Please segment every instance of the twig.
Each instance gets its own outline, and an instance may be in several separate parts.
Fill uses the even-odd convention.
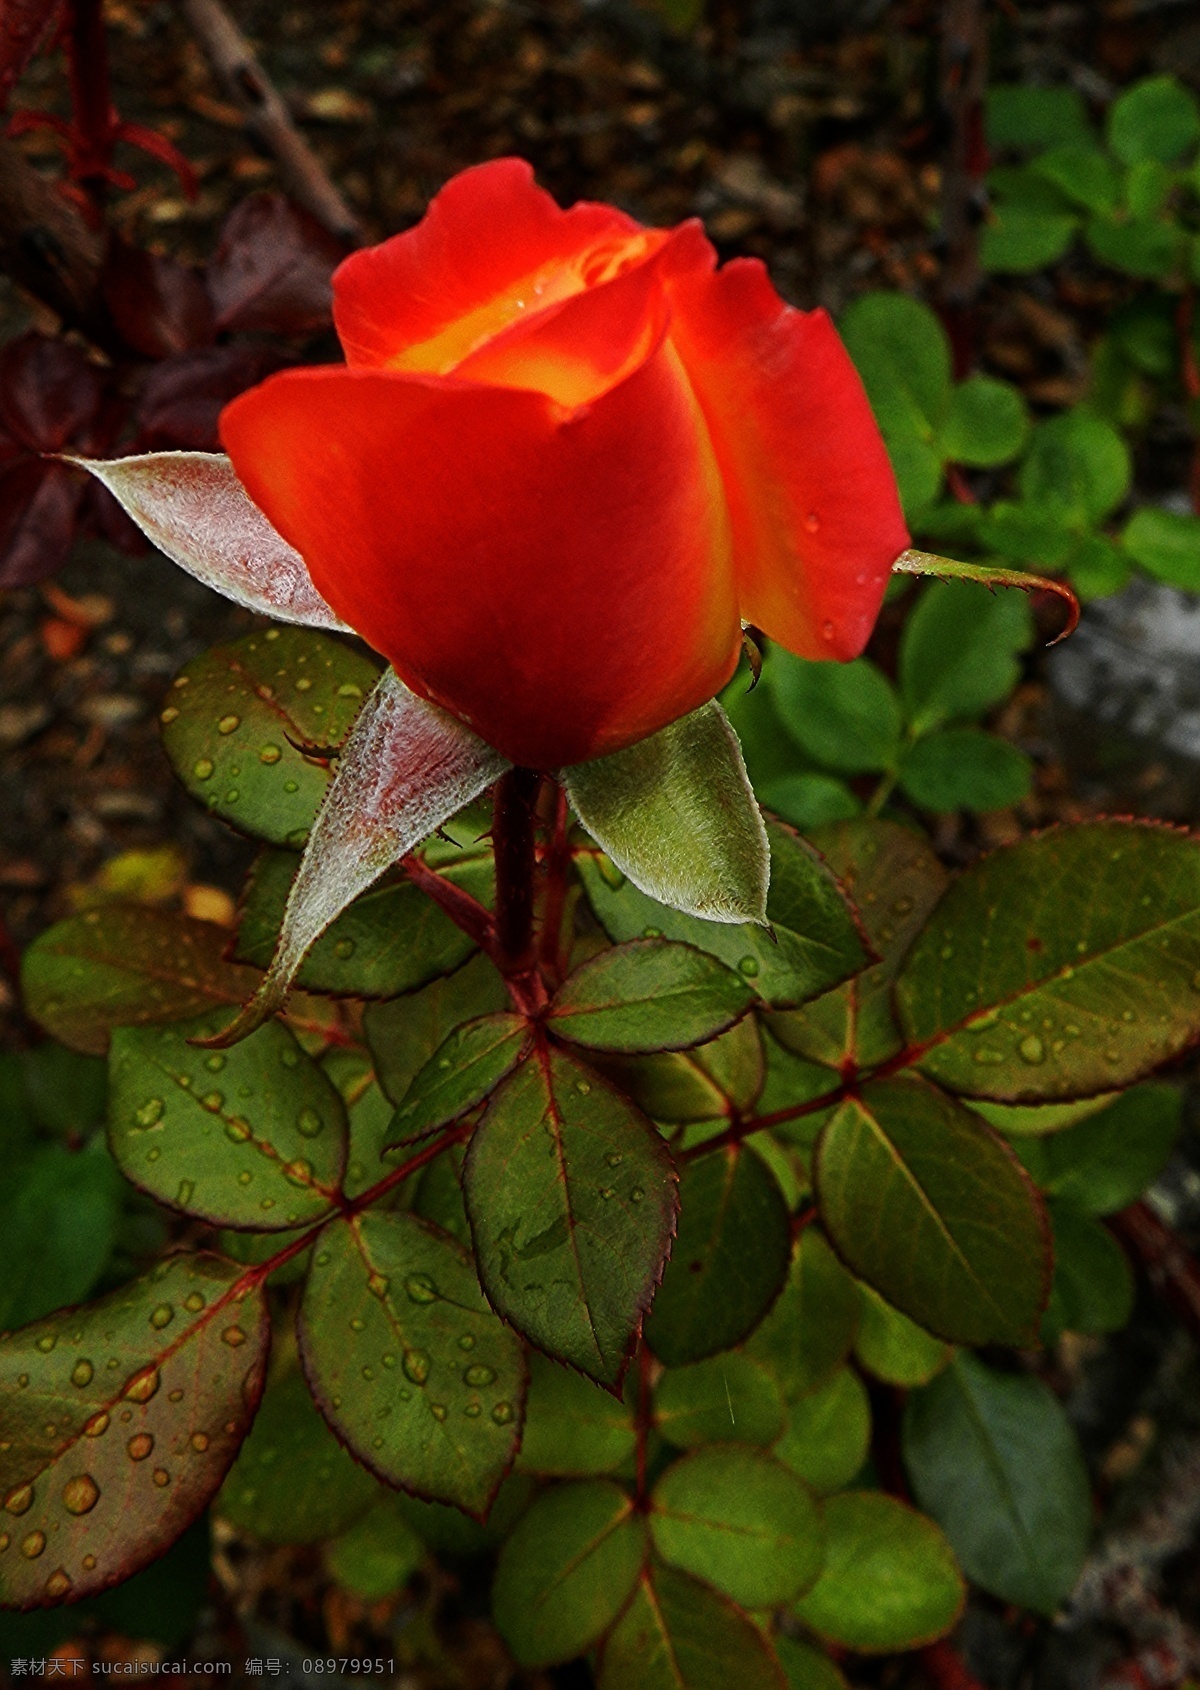
[[[973,310],[981,279],[977,240],[980,182],[986,168],[986,150],[983,137],[983,99],[987,70],[987,34],[982,0],[952,0],[944,9],[940,58],[942,120],[947,141],[941,201],[941,238],[945,254],[939,292],[942,314],[953,348],[956,377],[968,375],[973,357]]]
[[[1200,1265],[1177,1234],[1144,1202],[1138,1202],[1109,1218],[1109,1226],[1136,1257],[1154,1288],[1185,1322],[1195,1336],[1200,1338]]]
[[[27,161],[20,149],[11,141],[0,136],[0,267],[17,285],[54,311],[68,326],[78,330],[99,347],[109,351],[120,345],[102,298],[100,280],[105,251],[104,234],[90,228],[79,210]]]
[[[364,237],[362,226],[304,137],[295,126],[285,104],[221,0],[182,0],[182,11],[228,93],[245,114],[249,129],[276,159],[284,192],[313,215],[330,234],[350,245],[360,244]]]

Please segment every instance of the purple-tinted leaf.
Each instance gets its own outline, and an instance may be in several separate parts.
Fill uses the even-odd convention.
[[[56,452],[72,441],[78,442],[94,422],[103,398],[102,375],[76,347],[62,340],[30,332],[9,342],[0,353],[0,430],[11,438],[6,444],[0,437],[0,452],[23,448],[31,452]]]
[[[60,1312],[0,1339],[0,1407],[5,1431],[0,1447],[0,1547],[0,1603],[28,1608],[79,1599],[127,1577],[160,1555],[187,1527],[213,1496],[247,1431],[261,1394],[270,1333],[263,1284],[247,1271],[212,1256],[176,1255],[92,1306]]]
[[[158,453],[112,460],[76,460],[111,492],[155,546],[197,579],[245,608],[289,622],[328,628],[344,627],[314,588],[301,555],[288,544],[246,494],[228,459],[220,454]]]
[[[4,0],[0,10],[0,107],[6,104],[15,86],[32,57],[49,36],[61,12],[61,0]]]
[[[208,286],[219,329],[226,331],[263,331],[287,334],[305,333],[325,327],[330,321],[332,300],[331,275],[344,253],[342,246],[305,212],[277,194],[262,193],[248,197],[235,207],[223,225],[218,250],[208,269]]]
[[[219,1039],[206,1042],[227,1046],[252,1031],[280,1007],[309,948],[340,913],[381,874],[492,783],[510,765],[464,724],[411,693],[389,668],[363,708],[342,751],[337,770],[315,823],[290,892],[275,957],[257,994]]]
[[[110,245],[101,280],[102,293],[117,332],[133,350],[149,358],[160,359],[212,344],[214,337],[213,313],[201,274],[192,267],[115,238]]]
[[[38,458],[25,457],[0,475],[0,588],[31,585],[53,574],[65,561],[71,546],[85,486],[62,464],[48,463]]]
[[[283,367],[289,361],[277,350],[269,346],[239,343],[182,353],[155,366],[145,380],[137,408],[140,443],[148,447],[214,450],[219,446],[218,420],[223,407],[237,395]]]

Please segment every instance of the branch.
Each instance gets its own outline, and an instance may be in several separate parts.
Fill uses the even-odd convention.
[[[973,350],[973,309],[981,278],[978,257],[979,183],[986,167],[986,151],[983,140],[983,98],[987,69],[987,33],[982,0],[952,0],[944,9],[940,57],[942,117],[948,135],[941,202],[941,240],[946,251],[940,287],[942,312],[954,351],[955,375],[960,378],[969,373]]]
[[[106,247],[105,234],[90,228],[79,210],[27,161],[20,149],[11,141],[0,136],[0,267],[18,286],[55,312],[67,326],[77,329],[99,347],[113,351],[120,346],[102,297],[100,282]]]
[[[1177,1234],[1144,1202],[1139,1201],[1109,1218],[1108,1225],[1135,1256],[1153,1287],[1184,1321],[1196,1337],[1200,1338],[1200,1265]]]
[[[359,245],[364,237],[363,227],[296,126],[285,104],[221,0],[182,0],[184,14],[227,92],[244,112],[249,130],[276,159],[284,192],[312,215],[330,234],[349,245]]]

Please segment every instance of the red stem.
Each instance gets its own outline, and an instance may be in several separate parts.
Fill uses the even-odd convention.
[[[102,200],[115,136],[114,116],[111,99],[107,46],[101,0],[70,0],[70,21],[68,45],[75,151],[75,175],[96,205]]]
[[[463,932],[490,955],[495,950],[495,931],[492,917],[486,907],[468,893],[432,869],[419,857],[407,856],[400,865],[409,881],[426,893]]]
[[[570,854],[568,843],[568,806],[566,793],[562,786],[553,782],[554,810],[549,844],[545,856],[546,889],[539,947],[541,968],[551,981],[558,982],[563,975],[562,940],[562,927],[567,891]]]
[[[1155,1290],[1169,1303],[1196,1335],[1200,1337],[1200,1265],[1177,1234],[1144,1202],[1139,1201],[1109,1218],[1108,1225],[1137,1259]]]
[[[537,771],[514,767],[496,784],[493,813],[493,844],[496,871],[495,960],[519,1003],[532,1008],[546,997],[536,970],[534,923],[536,858],[535,811],[542,778]]]
[[[651,1358],[646,1344],[643,1340],[639,1346],[637,1361],[638,1371],[638,1391],[636,1415],[636,1498],[639,1509],[648,1506],[647,1480],[647,1449],[650,1424],[650,1380]]]

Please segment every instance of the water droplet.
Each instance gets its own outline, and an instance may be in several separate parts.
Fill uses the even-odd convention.
[[[478,1402],[473,1400],[465,1405],[463,1411],[464,1415],[469,1418],[477,1418],[481,1412],[481,1406]]]
[[[26,1512],[32,1504],[34,1497],[34,1489],[32,1484],[27,1483],[13,1489],[5,1499],[4,1506],[7,1512],[18,1516]]]
[[[273,765],[279,762],[282,756],[282,750],[277,744],[267,743],[260,749],[259,756],[260,762],[266,765]]]
[[[606,1164],[610,1167],[614,1168],[620,1166],[623,1160],[623,1153],[611,1152],[605,1155]]]
[[[168,1471],[162,1468],[156,1468],[153,1472],[152,1476],[153,1482],[158,1488],[164,1488],[170,1483],[170,1477]]]
[[[835,630],[833,622],[827,620],[822,625],[821,632],[823,639],[827,642],[832,642],[835,635]]]
[[[819,515],[815,512],[809,512],[804,519],[804,525],[806,530],[811,533],[815,533],[819,531],[820,525],[820,520]]]
[[[208,1449],[210,1440],[206,1434],[198,1431],[191,1436],[190,1443],[192,1448],[199,1453],[203,1453]]]
[[[168,725],[173,721],[178,718],[180,712],[178,708],[174,706],[169,706],[160,713],[160,720],[164,725]]]
[[[1002,1053],[991,1047],[982,1046],[973,1051],[973,1061],[979,1065],[998,1065],[1003,1063],[1004,1058]]]
[[[329,1251],[322,1251],[316,1255],[316,1266],[327,1266],[331,1258]]]
[[[181,1388],[177,1388],[168,1393],[168,1400],[172,1403],[177,1403],[183,1399],[184,1392]]]
[[[151,1097],[135,1113],[135,1120],[140,1128],[151,1128],[159,1122],[164,1114],[165,1106],[163,1098]]]
[[[461,1335],[458,1341],[458,1347],[465,1351],[471,1351],[475,1346],[476,1340],[474,1335],[468,1332]]]
[[[213,761],[207,758],[201,758],[194,764],[193,771],[194,776],[197,780],[206,781],[213,775],[215,768]]]
[[[347,698],[362,698],[362,690],[357,684],[347,682],[339,686],[337,690],[337,696]]]
[[[431,1276],[421,1273],[407,1275],[404,1281],[404,1288],[409,1299],[416,1303],[425,1304],[438,1300],[440,1294]]]
[[[375,1296],[381,1299],[386,1296],[390,1283],[387,1276],[377,1272],[372,1272],[369,1277],[367,1283],[369,1291]]]
[[[194,1195],[195,1187],[191,1180],[184,1179],[179,1182],[176,1200],[180,1207],[185,1208],[191,1201]]]
[[[903,916],[911,913],[914,906],[911,897],[906,896],[902,896],[895,900],[893,907],[893,911],[896,915]]]
[[[97,1564],[97,1560],[95,1556],[89,1553],[83,1557],[82,1564],[85,1570],[89,1571],[94,1570]]]
[[[361,1370],[362,1376],[364,1380],[371,1381],[375,1378],[375,1373],[373,1368],[366,1364]]]
[[[229,714],[219,719],[217,723],[217,731],[223,736],[227,736],[235,732],[240,725],[240,718],[235,714]]]
[[[63,1503],[68,1512],[75,1515],[82,1515],[87,1513],[94,1507],[100,1496],[99,1488],[90,1474],[85,1473],[77,1476],[68,1481],[63,1490]]]
[[[161,1330],[171,1323],[174,1316],[174,1307],[168,1303],[163,1303],[154,1308],[150,1316],[150,1323],[154,1328]]]
[[[446,1421],[448,1411],[444,1404],[436,1403],[431,1403],[430,1408],[431,1412],[436,1419],[440,1422]]]
[[[351,1330],[355,1332],[362,1332],[365,1328],[365,1322],[359,1317],[352,1317],[349,1323]]]
[[[237,1143],[243,1142],[251,1137],[251,1129],[249,1125],[243,1118],[233,1117],[226,1121],[224,1129],[226,1137],[231,1141]]]
[[[81,1358],[75,1365],[70,1376],[72,1384],[81,1388],[87,1385],[93,1377],[94,1371],[92,1363],[85,1358]]]
[[[964,1031],[973,1034],[982,1032],[995,1025],[999,1018],[999,1010],[993,1007],[967,1022],[964,1027]]]
[[[746,978],[753,978],[757,976],[760,970],[759,962],[754,956],[749,955],[740,959],[738,966],[739,970]]]
[[[161,1150],[158,1146],[148,1151],[146,1159],[148,1163],[155,1163],[161,1156]]]
[[[503,1425],[511,1423],[515,1417],[515,1412],[511,1404],[506,1401],[496,1403],[491,1412],[491,1419],[498,1425]]]
[[[243,1329],[236,1324],[228,1327],[221,1332],[221,1341],[231,1348],[237,1348],[246,1342],[246,1335]]]
[[[431,1363],[430,1358],[426,1352],[416,1349],[405,1351],[402,1364],[403,1371],[412,1382],[419,1385],[425,1384],[429,1374]]]
[[[46,1538],[44,1533],[40,1531],[34,1531],[24,1538],[20,1547],[22,1555],[29,1559],[36,1559],[42,1554],[46,1546]]]
[[[644,1189],[639,1186],[634,1186],[630,1192],[630,1200],[634,1203],[640,1203],[644,1198],[645,1194]]]
[[[0,1553],[8,1549],[11,1543],[11,1536],[6,1532],[0,1534]]]
[[[392,1353],[385,1353],[382,1357],[382,1364],[385,1369],[393,1369],[396,1364],[396,1356]]]
[[[249,1170],[244,1170],[237,1175],[237,1183],[243,1187],[248,1185],[252,1180],[252,1174]]]
[[[206,1094],[199,1099],[201,1107],[211,1113],[219,1113],[224,1103],[224,1095],[219,1091],[215,1090]]]
[[[305,1187],[309,1186],[312,1182],[314,1172],[313,1165],[307,1159],[299,1158],[284,1167],[285,1177],[289,1183],[296,1186]]]
[[[52,1334],[46,1334],[37,1340],[36,1345],[37,1349],[43,1353],[49,1353],[55,1348],[57,1341],[57,1337]]]
[[[1120,1052],[1115,1049],[1106,1049],[1103,1054],[1105,1061],[1111,1065],[1118,1064],[1121,1059]]]
[[[150,1366],[136,1373],[127,1384],[123,1394],[127,1399],[140,1403],[145,1403],[151,1400],[160,1388],[161,1380],[157,1367]]]
[[[644,927],[643,932],[643,937],[655,939],[664,937],[663,930],[653,925]]]
[[[495,1370],[485,1365],[479,1364],[473,1364],[465,1369],[463,1376],[464,1382],[470,1387],[484,1387],[494,1382],[496,1375]]]
[[[1032,1065],[1037,1065],[1044,1061],[1046,1053],[1042,1039],[1037,1034],[1028,1034],[1018,1044],[1018,1052],[1022,1060]]]
[[[85,1435],[89,1437],[99,1437],[105,1433],[110,1423],[110,1418],[108,1414],[102,1411],[92,1416],[85,1424],[83,1430]]]
[[[44,1589],[46,1596],[56,1601],[66,1596],[72,1586],[72,1581],[64,1569],[60,1567],[47,1579]]]
[[[350,958],[354,954],[355,946],[355,941],[349,938],[345,938],[336,942],[334,948],[336,957],[343,960]]]
[[[949,945],[945,945],[940,949],[939,954],[941,960],[946,961],[951,960],[955,954],[953,946]]]
[[[141,1461],[147,1458],[153,1450],[154,1444],[153,1434],[141,1432],[130,1438],[127,1444],[127,1452],[130,1458],[135,1461]]]
[[[284,791],[288,794],[294,794],[298,789],[298,784],[294,779],[289,779],[284,781]]]
[[[615,1194],[615,1188],[609,1187],[599,1188],[599,1195],[601,1199],[606,1201],[611,1199]]]

